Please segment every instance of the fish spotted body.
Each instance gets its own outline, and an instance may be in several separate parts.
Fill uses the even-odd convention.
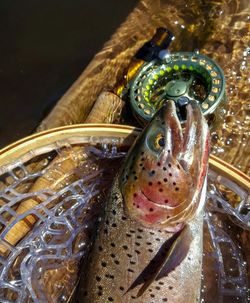
[[[207,125],[196,103],[189,105],[185,132],[183,136],[174,103],[170,102],[158,112],[132,148],[126,158],[123,169],[114,183],[106,209],[105,216],[99,230],[89,259],[86,263],[79,287],[77,302],[86,303],[106,303],[111,302],[120,303],[153,303],[157,302],[186,303],[198,302],[200,290],[202,250],[202,210],[204,205],[206,188],[206,179],[209,137]]]

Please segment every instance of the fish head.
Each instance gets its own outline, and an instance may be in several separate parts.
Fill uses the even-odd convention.
[[[195,101],[190,103],[187,107],[187,119],[184,134],[177,114],[174,101],[168,101],[155,115],[149,124],[144,130],[130,151],[126,158],[120,178],[120,187],[124,200],[125,211],[131,218],[141,223],[143,226],[151,228],[165,228],[171,232],[175,232],[182,228],[182,226],[194,217],[199,206],[202,189],[206,178],[209,148],[209,133],[207,124],[202,114],[199,106]]]

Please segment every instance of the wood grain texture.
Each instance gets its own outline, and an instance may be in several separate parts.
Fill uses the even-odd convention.
[[[119,122],[121,111],[123,107],[124,103],[124,101],[116,95],[110,92],[102,92],[98,97],[93,107],[86,120],[85,119],[85,123],[114,123]]]

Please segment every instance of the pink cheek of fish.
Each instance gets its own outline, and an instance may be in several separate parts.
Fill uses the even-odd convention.
[[[149,224],[155,224],[159,223],[163,218],[164,220],[166,216],[166,212],[162,209],[154,204],[154,203],[150,201],[140,192],[139,193],[135,193],[133,196],[133,206],[135,211],[140,219],[141,220]]]
[[[156,167],[155,164],[148,161],[144,163],[146,168],[142,173],[142,177],[139,181],[140,187],[142,191],[148,198],[156,203],[164,205],[172,206],[176,206],[179,204],[178,200],[174,199],[174,195],[169,195],[169,190],[175,191],[179,191],[180,189],[177,184],[178,174],[176,175],[173,170],[169,171],[165,164],[163,167],[160,163]],[[169,188],[169,183],[173,186]],[[166,190],[166,185],[168,187]],[[173,196],[172,198],[169,196]]]
[[[158,204],[162,205],[173,206],[171,207],[176,206],[179,204],[178,200],[173,199],[173,197],[170,197],[169,193],[164,187],[162,183],[159,184],[158,182],[149,182],[145,187],[144,184],[141,184],[141,189],[144,194],[148,198]]]
[[[149,182],[147,186],[146,186],[141,185],[142,191],[146,197],[147,197],[151,200],[159,204],[165,204],[165,200],[167,201],[166,197],[166,193],[164,191],[163,187],[154,185],[154,183],[153,182]]]

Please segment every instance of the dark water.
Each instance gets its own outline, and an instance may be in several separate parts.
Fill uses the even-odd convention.
[[[15,1],[0,0],[0,103],[1,107],[0,116],[0,148],[31,133],[56,102],[77,78],[95,54],[109,38],[118,26],[122,23],[138,1],[92,0],[82,0],[37,0]]]

